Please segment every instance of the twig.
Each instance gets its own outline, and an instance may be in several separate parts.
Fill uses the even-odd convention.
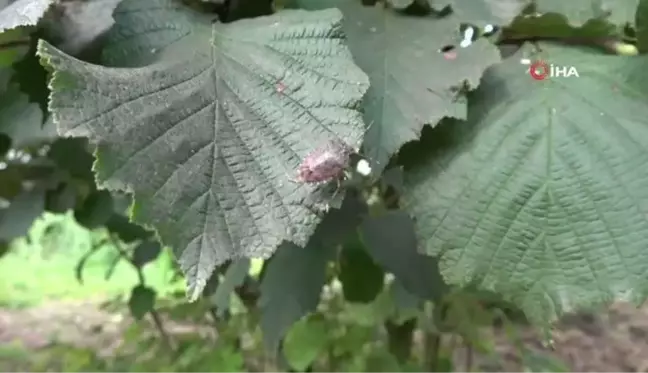
[[[465,365],[465,370],[466,372],[470,372],[472,371],[473,361],[474,350],[471,344],[466,340],[464,340],[464,345],[466,350]]]
[[[160,334],[165,345],[170,351],[174,351],[176,349],[172,339],[164,327],[161,315],[154,307],[149,312],[156,328]],[[136,270],[140,286],[146,286],[145,276],[141,268],[134,263],[131,256],[126,252],[117,238],[112,233],[109,237],[111,242],[122,258],[130,263]]]

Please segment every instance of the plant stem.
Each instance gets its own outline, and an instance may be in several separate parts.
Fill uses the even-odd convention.
[[[440,353],[442,338],[440,333],[436,332],[426,332],[424,340],[425,362],[425,366],[426,370],[432,372],[437,371],[439,365]]]
[[[165,345],[170,351],[174,351],[175,349],[172,339],[164,327],[162,319],[158,311],[153,308],[149,312],[156,328],[160,334]],[[136,271],[140,285],[145,287],[145,277],[141,268],[134,263],[131,256],[125,251],[120,242],[114,235],[110,235],[110,241],[118,251],[120,256],[127,261],[133,266]]]

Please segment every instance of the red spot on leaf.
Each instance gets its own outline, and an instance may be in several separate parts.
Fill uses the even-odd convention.
[[[449,52],[444,52],[443,55],[446,60],[455,60],[457,57],[457,53],[454,51],[447,51]]]

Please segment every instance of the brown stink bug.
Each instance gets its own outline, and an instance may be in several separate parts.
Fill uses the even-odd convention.
[[[310,152],[302,161],[298,167],[296,177],[289,179],[294,182],[304,184],[321,185],[334,181],[338,182],[336,188],[330,199],[333,201],[338,194],[342,186],[341,181],[347,177],[347,170],[350,164],[351,155],[358,152],[340,139],[330,141],[325,145],[317,148]],[[321,206],[312,206],[317,208],[316,213],[327,212],[329,208],[328,203]]]
[[[296,182],[314,184],[326,183],[335,180],[339,180],[349,165],[350,155],[356,152],[353,148],[339,140],[332,140],[324,146],[317,148],[307,155],[299,166],[297,172],[297,177],[293,180]]]

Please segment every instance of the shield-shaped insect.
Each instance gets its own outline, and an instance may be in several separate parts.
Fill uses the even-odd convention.
[[[299,166],[297,172],[296,182],[316,184],[329,182],[340,178],[349,165],[350,157],[355,151],[353,148],[339,140],[334,140],[321,147],[315,149],[305,157]]]
[[[291,180],[300,183],[319,185],[328,183],[332,181],[337,181],[337,186],[331,200],[336,197],[341,187],[341,181],[347,177],[347,172],[351,164],[351,159],[354,154],[358,154],[358,150],[354,148],[337,137],[323,146],[317,148],[310,152],[302,161],[298,167],[297,172],[297,176]],[[369,168],[368,164],[365,160],[361,165],[365,168]],[[328,209],[327,205],[324,210]]]

